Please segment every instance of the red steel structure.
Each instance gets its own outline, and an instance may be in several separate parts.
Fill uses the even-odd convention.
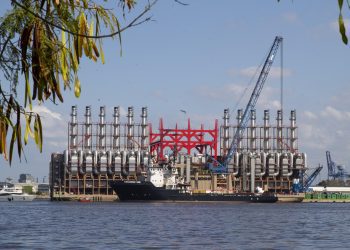
[[[192,129],[191,126],[190,119],[188,119],[188,125],[186,129],[179,129],[176,123],[175,129],[170,129],[164,128],[163,124],[163,120],[161,117],[159,125],[159,133],[153,132],[151,123],[149,127],[150,148],[151,154],[157,154],[159,160],[164,159],[165,151],[166,149],[170,149],[175,155],[181,151],[186,151],[186,153],[190,155],[192,150],[195,149],[201,154],[207,153],[216,159],[218,154],[218,119],[215,120],[215,125],[214,129],[204,129],[203,123],[200,129]]]

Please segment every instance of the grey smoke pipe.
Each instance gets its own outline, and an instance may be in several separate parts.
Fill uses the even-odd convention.
[[[263,142],[264,152],[267,153],[270,151],[269,138],[270,125],[269,122],[270,117],[269,114],[269,110],[264,110],[264,137]]]
[[[224,152],[221,153],[226,154],[227,154],[229,149],[229,117],[230,119],[229,113],[229,109],[224,109],[224,115],[223,119],[224,125],[223,130],[224,128],[223,134],[224,132],[223,138],[223,142]]]
[[[277,122],[277,152],[282,152],[282,138],[283,140],[282,135],[282,110],[278,110],[277,113],[277,120],[276,118]]]
[[[105,107],[101,106],[103,107],[100,107],[100,111],[99,118],[100,118],[99,123],[99,149],[105,149],[105,140],[106,130],[105,113]]]
[[[86,106],[85,119],[85,142],[84,149],[91,149],[92,131],[91,113],[91,108],[90,106]]]
[[[146,146],[147,134],[147,130],[146,132],[147,126],[147,107],[142,107],[141,122],[141,149],[144,150]]]
[[[239,109],[237,112],[237,129],[238,129],[241,123],[242,119],[243,112],[242,109]],[[242,149],[242,139],[240,136],[238,139],[237,148],[237,150],[239,153]]]
[[[76,106],[72,106],[71,111],[71,115],[70,132],[70,149],[75,149],[77,146],[77,138],[78,132],[77,115],[77,108]]]
[[[251,120],[250,129],[250,151],[255,152],[256,150],[256,112],[255,110],[251,110],[251,117],[250,122]]]
[[[128,107],[128,112],[127,116],[128,120],[127,126],[128,130],[127,135],[127,148],[129,149],[133,149],[133,136],[134,118],[133,107]]]
[[[120,116],[119,107],[114,107],[113,120],[113,149],[115,150],[119,150],[120,148]]]
[[[296,134],[296,111],[294,110],[291,111],[290,122],[290,146],[291,150],[295,150],[296,148],[296,139],[297,141]]]

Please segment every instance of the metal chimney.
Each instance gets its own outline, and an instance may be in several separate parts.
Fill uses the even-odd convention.
[[[229,148],[229,120],[230,118],[229,113],[229,109],[224,109],[224,115],[223,120],[224,124],[223,127],[223,155],[227,155]]]
[[[77,115],[77,108],[76,106],[72,106],[71,111],[71,121],[69,125],[70,125],[70,143],[69,148],[72,149],[76,149],[77,145],[78,128]]]
[[[250,129],[250,149],[249,151],[255,152],[256,150],[256,112],[255,110],[251,110],[251,117],[250,122],[251,120]]]
[[[113,150],[119,150],[120,148],[120,140],[119,142],[120,136],[120,116],[119,107],[114,107],[113,120]]]
[[[133,136],[134,124],[134,118],[133,107],[128,107],[128,112],[127,116],[128,120],[127,125],[127,148],[129,149],[133,149],[134,140]]]
[[[106,134],[106,130],[105,113],[105,107],[101,106],[100,108],[99,121],[99,136],[98,134],[99,139],[99,143],[98,145],[100,150],[105,150]]]
[[[147,146],[147,114],[147,107],[142,107],[141,122],[141,150],[145,150]]]
[[[267,153],[270,151],[269,138],[270,126],[269,121],[270,117],[269,114],[269,110],[264,110],[264,125],[263,132],[264,130],[263,146],[264,152]]]
[[[92,145],[91,141],[92,139],[92,130],[91,113],[91,108],[90,106],[86,106],[85,119],[85,132],[84,141],[85,139],[84,149],[92,150],[91,149]]]
[[[243,113],[242,109],[239,109],[237,112],[237,131],[238,129],[239,128],[242,121],[242,117]],[[238,139],[237,146],[237,150],[239,153],[242,149],[242,138],[240,137],[238,138],[236,139]]]
[[[277,120],[276,118],[277,122],[277,152],[282,152],[283,147],[282,146],[283,141],[282,134],[282,110],[278,110],[277,113]]]
[[[296,148],[296,139],[297,141],[296,132],[296,110],[292,110],[291,112],[290,121],[290,146],[291,150],[295,150]]]

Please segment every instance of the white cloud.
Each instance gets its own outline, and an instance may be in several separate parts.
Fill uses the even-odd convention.
[[[261,68],[257,69],[259,68],[256,66],[251,66],[253,67],[248,67],[240,70],[239,73],[240,75],[248,77],[252,77],[254,76],[258,77],[259,74],[261,70]],[[279,78],[281,75],[281,68],[279,67],[271,67],[269,72],[268,77],[273,78]],[[284,77],[288,77],[292,75],[292,71],[289,69],[284,68],[283,71],[283,75]]]
[[[203,85],[196,89],[196,93],[197,93],[203,97],[213,100],[222,100],[233,99],[231,98],[238,100],[244,93],[247,86],[246,86],[239,84],[228,84],[216,88],[210,87],[212,86],[207,86]]]
[[[39,115],[43,117],[47,116],[45,117],[50,117],[54,119],[61,120],[62,120],[62,118],[61,114],[54,112],[48,109],[47,107],[43,106],[33,106],[33,107],[32,111],[41,114]]]
[[[68,126],[67,122],[63,119],[61,114],[53,111],[48,108],[45,106],[33,106],[33,107],[32,111],[37,113],[40,115],[43,129],[44,143],[50,145],[54,146],[58,145],[62,146],[66,146],[67,142],[67,126]]]
[[[322,112],[321,110],[321,114],[324,118],[325,117],[332,119],[332,118],[338,121],[343,121],[350,120],[350,112],[337,110],[336,108],[329,106],[327,106]]]
[[[306,118],[311,119],[317,119],[318,118],[316,114],[310,111],[304,111],[303,114]]]

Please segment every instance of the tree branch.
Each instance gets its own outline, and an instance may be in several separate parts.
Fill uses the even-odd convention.
[[[0,58],[2,58],[4,52],[7,44],[10,40],[10,38],[9,36],[3,45],[3,47],[0,54]]]
[[[44,22],[50,25],[68,33],[72,35],[81,37],[97,39],[104,38],[110,38],[115,36],[121,33],[127,29],[138,25],[145,22],[146,21],[150,18],[146,18],[145,20],[138,22],[137,21],[142,17],[156,4],[158,0],[154,0],[153,2],[148,4],[148,5],[143,12],[142,12],[133,20],[127,25],[119,30],[113,33],[104,35],[94,36],[86,35],[74,32],[63,27],[55,24],[51,22],[37,14],[27,8],[23,5],[19,3],[15,0],[12,0],[13,3],[19,7],[25,10],[32,15],[40,19]]]

